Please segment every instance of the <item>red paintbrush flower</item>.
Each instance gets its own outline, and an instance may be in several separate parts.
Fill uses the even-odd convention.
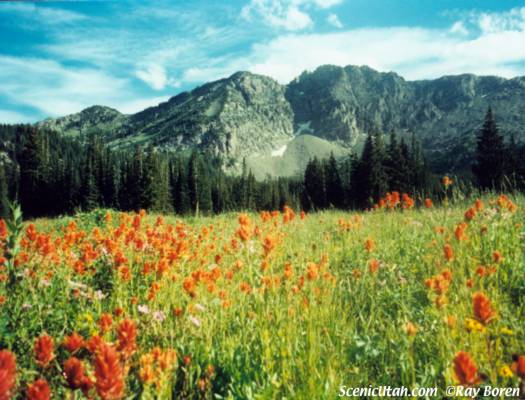
[[[96,381],[95,386],[98,394],[102,400],[114,400],[121,399],[124,394],[124,385],[123,370],[119,360],[118,354],[114,348],[106,344],[103,344],[95,356],[94,365]]]
[[[16,381],[16,359],[15,355],[11,352],[7,350],[2,350],[0,353],[0,400],[9,400],[13,394],[12,391],[14,388]]]
[[[53,352],[54,350],[54,345],[53,340],[49,335],[44,334],[35,340],[34,349],[35,356],[37,364],[43,367],[47,367],[48,364],[53,360],[55,356]]]
[[[37,380],[28,387],[27,392],[27,397],[26,395],[27,400],[47,400],[51,399],[51,391],[48,384],[46,380],[41,378]]]

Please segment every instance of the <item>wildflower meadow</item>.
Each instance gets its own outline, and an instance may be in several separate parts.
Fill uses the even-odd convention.
[[[69,217],[22,222],[20,214],[0,223],[0,399],[328,399],[337,398],[341,385],[349,387],[375,386],[438,387],[438,398],[445,398],[446,385],[509,387],[524,388],[525,376],[525,198],[493,194],[475,199],[454,199],[435,206],[431,200],[418,200],[393,192],[380,201],[372,211],[352,213],[333,211],[306,213],[286,208],[280,211],[187,218],[100,210]]]

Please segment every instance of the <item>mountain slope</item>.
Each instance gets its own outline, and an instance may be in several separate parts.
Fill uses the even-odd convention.
[[[236,160],[256,152],[269,152],[274,149],[274,142],[291,139],[293,135],[293,114],[290,106],[284,96],[284,88],[272,79],[258,75],[242,72],[222,80],[204,85],[190,92],[183,93],[156,107],[152,107],[129,117],[122,127],[120,135],[115,144],[124,146],[140,142],[180,151],[195,147]]]
[[[270,78],[241,71],[228,78],[206,84],[191,91],[182,93],[161,104],[133,115],[125,116],[112,109],[96,106],[71,116],[40,122],[41,126],[70,135],[99,132],[115,147],[127,147],[137,145],[152,145],[166,150],[185,151],[196,148],[224,157],[230,170],[237,171],[243,158],[247,158],[258,176],[270,175],[287,175],[298,172],[307,161],[306,157],[325,154],[326,147],[339,154],[346,154],[358,144],[369,131],[387,132],[393,130],[407,137],[413,133],[419,138],[436,171],[461,171],[468,167],[475,144],[475,135],[482,123],[485,111],[489,105],[493,107],[501,130],[506,135],[514,135],[522,142],[525,138],[525,77],[508,79],[470,75],[447,76],[434,80],[408,81],[393,72],[381,73],[370,68],[353,66],[341,67],[325,65],[312,72],[305,72],[287,85],[281,85]],[[300,151],[294,156],[286,150],[282,157],[273,155],[286,145],[289,150],[301,142],[293,138],[308,135],[323,139],[314,146],[312,138],[302,138],[303,142],[309,143],[307,151]]]
[[[117,131],[121,129],[122,125],[127,121],[128,117],[116,110],[105,106],[92,106],[78,113],[54,119],[47,119],[38,123],[37,126],[59,132],[71,136],[77,136],[83,134],[87,135],[94,133],[103,132],[106,137],[110,137],[116,134]]]

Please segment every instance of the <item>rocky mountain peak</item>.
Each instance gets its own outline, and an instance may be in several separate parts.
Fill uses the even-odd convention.
[[[225,158],[235,171],[244,157],[260,170],[277,174],[300,170],[297,165],[306,163],[308,155],[319,154],[320,149],[341,149],[340,154],[353,150],[357,150],[368,132],[377,131],[386,133],[393,130],[404,136],[415,134],[421,141],[432,162],[447,171],[464,168],[472,152],[473,138],[482,122],[487,106],[492,105],[502,132],[524,138],[525,115],[522,108],[525,103],[525,78],[504,79],[497,77],[482,77],[469,74],[446,76],[433,80],[408,81],[394,72],[379,72],[367,66],[347,66],[323,65],[310,72],[304,72],[287,85],[281,85],[272,78],[243,71],[174,96],[166,102],[129,116],[124,115],[113,109],[101,106],[93,106],[77,114],[41,122],[42,126],[71,135],[82,133],[100,132],[113,145],[121,147],[140,145],[151,145],[171,151],[185,151],[196,148],[210,151]],[[465,157],[453,157],[459,152],[465,153]]]

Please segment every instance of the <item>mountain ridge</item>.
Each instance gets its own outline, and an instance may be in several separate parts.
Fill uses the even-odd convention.
[[[374,131],[387,133],[393,130],[404,136],[415,134],[436,169],[455,171],[465,169],[472,152],[472,140],[482,122],[484,113],[489,105],[495,109],[502,132],[508,135],[515,135],[520,141],[525,138],[522,128],[525,124],[525,76],[507,79],[495,76],[477,76],[473,74],[449,75],[435,79],[409,81],[394,72],[379,72],[367,66],[347,66],[323,65],[312,71],[305,71],[284,86],[271,78],[246,71],[239,71],[226,78],[204,84],[190,91],[182,92],[161,103],[134,114],[126,115],[108,107],[92,106],[76,114],[38,122],[39,126],[72,136],[97,132],[102,133],[111,146],[123,148],[138,145],[150,145],[170,151],[187,151],[195,148],[208,151],[225,159],[226,168],[237,172],[244,158],[261,179],[265,175],[292,175],[308,162],[294,153],[294,165],[281,159],[287,156],[286,147],[282,155],[272,156],[276,151],[293,143],[300,135],[310,135],[322,140],[306,140],[295,148],[305,148],[305,158],[314,155],[325,156],[326,152],[316,150],[338,147],[343,155],[358,148],[366,133]],[[282,171],[271,163],[274,157],[276,164],[291,165]],[[465,152],[465,157],[453,157],[457,151]],[[314,143],[312,148],[306,148],[304,143]]]

